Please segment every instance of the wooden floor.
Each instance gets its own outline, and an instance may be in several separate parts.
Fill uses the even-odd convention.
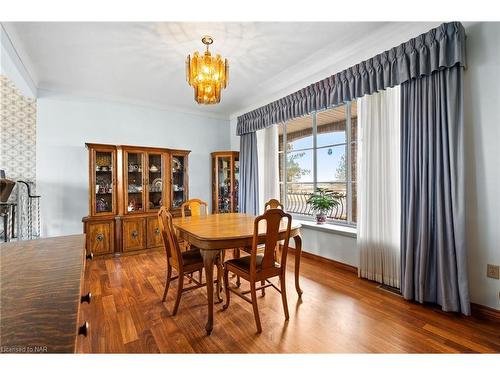
[[[293,256],[289,257],[287,287],[289,300],[290,320],[285,323],[280,296],[276,291],[268,288],[265,297],[259,297],[259,307],[263,329],[263,334],[256,334],[251,305],[232,294],[230,309],[221,312],[222,304],[215,305],[214,328],[212,336],[206,336],[204,327],[206,322],[206,293],[204,288],[189,292],[183,296],[177,317],[171,317],[176,280],[172,286],[166,303],[161,303],[165,274],[165,261],[163,252],[155,252],[104,260],[99,259],[88,262],[85,277],[85,289],[93,294],[92,304],[81,306],[80,321],[87,320],[90,325],[90,335],[85,338],[80,336],[77,344],[78,352],[89,353],[319,353],[343,352],[352,353],[367,352],[371,353],[500,352],[500,324],[441,312],[437,309],[404,301],[401,297],[377,288],[377,284],[359,279],[355,274],[314,260],[302,258],[301,282],[304,293],[302,300],[298,300],[293,281]]]

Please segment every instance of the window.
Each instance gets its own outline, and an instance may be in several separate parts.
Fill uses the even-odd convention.
[[[332,209],[328,214],[329,219],[336,222],[355,226],[356,222],[356,188],[357,113],[355,100],[353,102],[341,105],[322,111],[317,112],[279,124],[279,149],[280,183],[281,200],[289,213],[299,215],[313,217],[314,213],[307,201],[309,195],[317,188],[324,188],[339,193],[341,198],[338,207]]]

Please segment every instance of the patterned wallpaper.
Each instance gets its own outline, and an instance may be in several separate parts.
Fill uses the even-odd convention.
[[[0,168],[5,170],[7,178],[15,181],[19,179],[35,181],[36,167],[36,99],[22,96],[12,81],[2,74],[0,76]],[[15,200],[15,188],[9,200],[10,201]]]

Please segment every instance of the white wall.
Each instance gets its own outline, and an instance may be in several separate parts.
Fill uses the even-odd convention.
[[[230,119],[230,144],[231,150],[235,151],[239,151],[240,147],[240,137],[236,135],[237,118],[235,117]]]
[[[472,302],[500,309],[500,281],[486,277],[486,264],[500,264],[500,155],[499,151],[500,133],[500,47],[500,23],[478,23],[466,27],[467,41],[467,69],[464,76],[465,135],[466,181],[466,240],[468,255],[470,289]]]
[[[346,235],[328,232],[321,230],[302,227],[301,231],[303,243],[303,249],[308,252],[314,254],[346,264],[356,267],[359,267],[359,254],[356,242],[356,238],[346,234]]]
[[[192,150],[189,159],[190,197],[198,197],[208,202],[211,202],[211,164],[210,153],[217,150],[227,150],[230,144],[228,131],[229,121],[190,114],[169,112],[157,109],[107,101],[70,97],[60,94],[40,90],[38,101],[37,146],[37,188],[42,197],[41,203],[42,217],[42,236],[55,236],[82,233],[82,217],[88,215],[88,155],[84,142],[178,148]]]

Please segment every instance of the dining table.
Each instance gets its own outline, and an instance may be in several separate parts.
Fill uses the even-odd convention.
[[[225,213],[217,214],[173,218],[173,224],[177,232],[178,237],[200,250],[204,264],[207,291],[208,309],[208,318],[206,326],[206,331],[209,336],[213,329],[214,287],[213,270],[216,261],[224,249],[251,248],[253,241],[255,216],[242,213]],[[294,239],[295,257],[295,263],[294,274],[296,291],[300,299],[303,293],[300,287],[299,281],[300,263],[302,247],[302,241],[300,231],[301,224],[292,219],[290,237]],[[265,221],[260,221],[258,229],[258,243],[262,245],[265,241],[265,234],[266,230]],[[280,226],[280,241],[285,239],[287,228],[287,221],[283,219]],[[218,286],[215,291],[216,297],[220,301],[220,289]]]

